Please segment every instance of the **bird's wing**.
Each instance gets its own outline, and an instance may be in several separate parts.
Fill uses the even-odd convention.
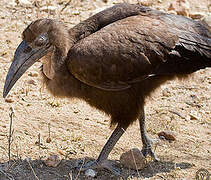
[[[131,83],[139,82],[157,73],[163,73],[158,69],[162,69],[162,64],[168,64],[173,59],[180,60],[182,51],[186,49],[192,53],[194,58],[194,53],[210,58],[211,42],[210,37],[205,37],[211,34],[206,28],[207,32],[198,32],[200,28],[189,27],[184,27],[180,24],[186,25],[183,23],[178,23],[161,12],[160,16],[145,16],[141,15],[129,17],[111,24],[107,26],[79,41],[69,50],[67,61],[67,65],[71,73],[79,80],[89,85],[105,90],[117,91],[129,88],[131,87]],[[187,18],[183,21],[188,24]]]

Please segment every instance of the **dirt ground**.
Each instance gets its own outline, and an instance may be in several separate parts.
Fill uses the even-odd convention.
[[[97,157],[101,149],[112,132],[109,128],[109,118],[100,112],[92,108],[83,101],[63,99],[55,99],[47,93],[44,87],[40,82],[39,68],[41,64],[37,63],[31,68],[27,72],[17,83],[10,93],[6,103],[2,97],[0,100],[0,180],[10,179],[25,180],[31,180],[35,179],[46,180],[93,179],[89,177],[86,177],[83,172],[79,173],[73,169],[78,163],[83,162],[85,157],[89,160]],[[121,154],[129,149],[142,146],[140,137],[139,126],[137,122],[132,125],[123,136],[110,154],[109,159],[115,162],[120,170],[125,179],[150,179],[183,180],[195,179],[195,174],[198,169],[204,168],[211,172],[211,69],[206,69],[194,73],[189,79],[181,81],[175,80],[162,85],[147,101],[146,106],[147,128],[151,137],[157,138],[157,133],[164,130],[168,130],[174,132],[177,140],[171,143],[162,140],[156,147],[155,152],[162,161],[155,163],[149,163],[147,167],[142,170],[138,171],[125,168],[120,165],[118,160]],[[38,1],[29,1],[33,4],[25,4],[17,0],[0,0],[0,92],[2,93],[5,78],[15,50],[17,46],[21,41],[21,33],[30,22],[39,18],[47,17],[61,20],[71,27],[95,13],[115,3],[111,0],[105,1],[97,0],[93,1],[85,0],[81,1],[73,0],[67,5],[68,0]],[[210,6],[210,0],[190,0],[190,12],[201,12],[208,15]],[[14,112],[12,128],[11,161],[8,161],[8,138],[10,123],[10,107],[13,107]],[[58,155],[62,160],[60,164],[56,167],[49,167],[44,164],[43,160],[53,154]],[[170,0],[151,1],[150,6],[166,11],[169,4]],[[100,170],[94,179],[122,179],[114,176],[109,172],[105,170]],[[46,140],[49,136],[50,131],[51,142],[47,144]],[[131,1],[129,2],[136,3],[137,1]]]

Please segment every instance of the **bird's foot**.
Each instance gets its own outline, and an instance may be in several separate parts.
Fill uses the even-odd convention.
[[[145,158],[146,156],[147,158],[147,154],[148,155],[152,157],[154,161],[160,161],[160,160],[155,154],[152,149],[152,144],[156,144],[160,141],[157,139],[153,139],[147,138],[147,140],[145,144],[144,144],[142,149],[141,151]]]
[[[85,171],[89,169],[106,169],[113,173],[113,174],[117,176],[121,176],[120,171],[114,167],[113,166],[111,162],[110,162],[106,159],[107,160],[96,161],[92,161],[85,164],[86,165],[78,166],[76,169],[79,171]]]

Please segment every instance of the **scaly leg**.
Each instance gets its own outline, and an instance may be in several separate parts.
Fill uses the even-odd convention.
[[[112,165],[107,159],[109,154],[112,150],[115,145],[119,139],[123,134],[127,128],[127,127],[123,129],[122,127],[118,125],[104,146],[97,160],[93,162],[88,163],[81,167],[76,168],[81,171],[84,171],[88,169],[102,169],[104,168],[109,170],[116,175],[120,175],[120,172],[112,166]]]
[[[142,150],[142,152],[145,157],[148,155],[150,155],[155,161],[159,161],[159,160],[152,150],[152,146],[151,145],[153,144],[153,140],[150,139],[148,135],[146,130],[145,119],[145,114],[144,109],[143,109],[139,118],[139,122],[140,126],[141,135],[143,146],[141,152]]]

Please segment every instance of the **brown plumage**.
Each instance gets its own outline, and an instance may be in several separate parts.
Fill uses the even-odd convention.
[[[92,168],[106,168],[117,174],[117,172],[105,161],[113,147],[129,125],[137,119],[139,119],[143,146],[142,151],[145,156],[148,154],[157,159],[151,148],[151,141],[147,135],[145,128],[144,107],[144,100],[151,92],[161,84],[168,80],[186,75],[203,68],[211,67],[211,33],[207,26],[198,21],[194,21],[184,17],[175,15],[171,15],[142,6],[138,5],[124,4],[120,4],[114,6],[99,13],[80,23],[73,28],[69,29],[60,22],[48,19],[41,19],[36,21],[29,25],[23,33],[23,41],[16,51],[14,61],[10,68],[5,85],[4,92],[4,96],[6,96],[19,77],[35,62],[42,57],[43,65],[43,77],[45,81],[47,89],[55,96],[83,99],[91,105],[111,116],[111,124],[117,124],[116,128],[101,152],[96,162],[90,165],[86,165],[83,169]]]

